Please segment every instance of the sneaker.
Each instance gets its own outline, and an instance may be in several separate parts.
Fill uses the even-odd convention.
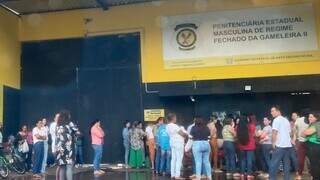
[[[178,177],[173,178],[176,180],[184,180],[186,178]]]
[[[256,178],[252,175],[248,175],[247,178],[249,180],[254,180]]]
[[[104,174],[99,171],[94,171],[94,176],[100,176]]]
[[[214,172],[217,173],[221,173],[224,172],[220,169],[215,169]]]
[[[100,173],[105,174],[106,172],[102,170],[99,170]]]
[[[263,175],[263,179],[264,178],[268,179],[269,178],[269,174],[268,173],[264,173]]]
[[[196,175],[194,174],[190,176],[189,175],[189,179],[195,179],[196,177]]]
[[[203,175],[202,174],[201,179],[205,179],[203,180],[207,179],[207,176]]]

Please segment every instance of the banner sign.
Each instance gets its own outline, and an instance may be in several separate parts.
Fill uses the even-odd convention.
[[[162,17],[161,21],[162,25],[163,54],[165,69],[180,68],[189,68],[200,67],[257,64],[304,61],[319,60],[320,54],[318,47],[318,41],[314,10],[312,4],[300,4],[281,6],[250,9],[221,11],[187,15],[171,16]]]
[[[158,121],[156,120],[160,117],[164,117],[165,115],[165,110],[163,109],[148,109],[144,110],[144,121]]]

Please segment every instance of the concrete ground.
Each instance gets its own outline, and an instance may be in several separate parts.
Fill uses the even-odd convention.
[[[113,168],[117,166],[104,166],[105,171],[106,169],[106,174],[102,175],[103,176],[97,177],[93,176],[93,174],[92,167],[76,168],[74,168],[74,179],[77,180],[131,180],[170,180],[170,177],[166,176],[160,176],[156,175],[149,170],[143,169],[136,170],[128,169],[130,170],[123,169]],[[11,173],[9,178],[7,179],[22,180],[30,180],[35,178],[32,178],[32,173],[27,173],[24,175],[18,175],[14,173]],[[42,180],[56,180],[55,173],[56,168],[49,168],[45,177],[42,178]],[[218,180],[225,180],[230,178],[226,178],[225,173],[218,173],[213,175],[213,179]],[[310,176],[306,175],[303,178],[303,180],[311,180]],[[283,178],[280,173],[279,176],[279,180],[283,179]],[[189,176],[191,174],[189,173],[185,173],[185,176]],[[294,178],[293,174],[291,179],[295,179]],[[259,180],[258,176],[256,179]]]

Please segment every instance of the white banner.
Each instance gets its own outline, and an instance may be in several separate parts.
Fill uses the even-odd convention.
[[[210,12],[197,14],[174,16],[162,17],[163,49],[163,55],[165,64],[165,68],[178,68],[195,67],[218,66],[247,64],[268,63],[308,60],[315,60],[312,54],[306,52],[318,51],[318,41],[315,20],[315,15],[312,4],[297,4],[291,5],[250,9]]]

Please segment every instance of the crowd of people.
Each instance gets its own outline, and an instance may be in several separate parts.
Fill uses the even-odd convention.
[[[189,177],[193,179],[199,179],[203,178],[212,179],[212,172],[226,172],[227,177],[237,177],[241,179],[254,179],[256,175],[272,180],[276,180],[279,170],[283,172],[285,180],[290,180],[290,172],[294,172],[296,180],[301,178],[306,169],[314,180],[320,179],[320,126],[320,113],[316,111],[300,114],[294,111],[289,119],[283,115],[279,106],[273,106],[270,111],[270,116],[265,116],[260,122],[254,114],[237,116],[227,115],[223,120],[213,116],[207,121],[201,117],[195,117],[194,122],[186,128],[178,125],[177,116],[170,112],[166,118],[160,117],[156,123],[148,122],[146,128],[142,122],[125,122],[122,133],[126,168],[151,168],[155,173],[175,179],[183,179],[182,171],[185,166],[185,159],[191,159],[193,175]],[[25,124],[12,141],[17,150],[26,160],[26,166],[28,170],[32,169],[35,178],[40,178],[44,176],[48,165],[57,166],[56,177],[60,180],[73,180],[73,167],[83,165],[83,134],[71,119],[70,111],[61,111],[55,115],[53,122],[49,126],[45,118],[38,120],[34,128],[30,131]],[[100,166],[102,157],[105,132],[102,127],[100,119],[96,119],[91,124],[89,131],[92,147],[94,154],[93,160],[94,174],[98,176],[105,173]],[[0,139],[2,143],[2,136],[0,132]],[[307,161],[309,166],[305,167]]]
[[[73,176],[73,167],[76,162],[76,167],[81,166],[83,163],[82,147],[83,135],[75,124],[71,120],[71,116],[68,110],[64,110],[55,114],[53,122],[51,122],[48,126],[47,119],[43,118],[37,120],[34,128],[30,128],[26,125],[23,125],[16,136],[9,136],[8,141],[8,145],[12,144],[14,151],[25,160],[26,170],[32,172],[34,178],[41,178],[46,175],[46,166],[57,166],[56,175],[57,179],[62,180],[66,179],[68,180],[72,180]],[[2,133],[0,139],[2,145]]]
[[[309,173],[314,180],[320,179],[320,112],[314,111],[307,112],[301,115],[297,112],[293,112],[290,117],[285,117],[282,113],[280,107],[276,105],[270,109],[270,114],[259,121],[254,114],[236,116],[230,115],[223,119],[219,119],[214,116],[207,121],[200,117],[195,117],[194,122],[187,129],[177,124],[177,116],[172,113],[168,114],[167,118],[160,117],[156,123],[148,122],[146,128],[144,128],[142,122],[125,123],[122,133],[125,152],[125,163],[128,168],[139,168],[150,167],[156,174],[171,176],[172,179],[183,179],[181,172],[184,165],[184,159],[191,157],[193,175],[189,177],[192,179],[199,179],[203,178],[212,179],[212,172],[226,172],[227,177],[236,177],[242,179],[254,179],[256,175],[266,179],[276,180],[279,175],[279,171],[282,171],[283,179],[289,180],[291,172],[294,172],[294,179],[301,179],[304,173]],[[304,166],[309,163],[308,167]]]

